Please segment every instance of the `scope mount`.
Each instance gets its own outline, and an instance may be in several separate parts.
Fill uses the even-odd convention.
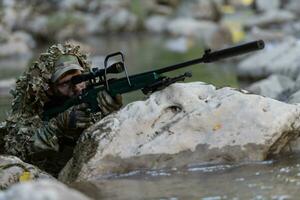
[[[125,74],[127,79],[128,85],[131,86],[131,84],[128,74],[127,69],[124,63],[125,59],[124,60],[124,55],[121,51],[110,54],[105,57],[104,64],[104,71],[105,69],[104,77],[105,81],[106,89],[109,90],[109,86],[107,76],[107,72],[109,58],[110,59],[114,57],[119,56],[121,57],[121,62],[123,63],[124,69]]]

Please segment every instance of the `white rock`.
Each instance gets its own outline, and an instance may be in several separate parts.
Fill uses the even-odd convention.
[[[167,26],[167,32],[172,35],[175,36],[180,36],[189,37],[197,39],[202,42],[207,46],[212,47],[222,46],[227,42],[227,30],[224,30],[224,27],[220,26],[216,23],[211,21],[205,20],[197,20],[190,18],[176,18],[178,19],[171,20]],[[222,34],[223,38],[221,39],[219,38],[220,34]],[[214,44],[216,43],[221,43],[218,45]]]
[[[276,74],[280,74],[285,75],[292,78],[292,79],[296,79],[300,71],[300,56],[299,58],[300,50],[300,42],[293,38],[290,38],[280,43],[270,46],[266,45],[266,48],[250,56],[241,62],[239,63],[237,71],[238,75],[242,78],[246,77],[247,78],[263,78],[275,73]]]
[[[11,33],[5,42],[0,43],[0,57],[5,58],[5,57],[16,58],[23,58],[27,60],[31,59],[32,53],[32,48],[35,47],[35,42],[31,36],[26,33],[21,31],[16,31],[18,32]]]
[[[281,24],[289,22],[291,22],[296,19],[296,17],[292,12],[284,10],[278,11],[274,10],[276,11],[271,11],[264,13],[260,15],[256,15],[252,17],[250,17],[246,20],[245,25],[247,27],[251,27],[255,26],[264,27],[276,24]]]
[[[161,33],[166,31],[166,26],[167,28],[168,21],[167,17],[162,16],[158,15],[154,15],[156,16],[152,16],[147,19],[146,18],[145,25],[146,29],[151,32],[157,33]]]
[[[17,31],[13,33],[12,38],[13,36],[12,40],[16,41],[20,41],[25,43],[30,49],[32,49],[36,47],[36,43],[32,36],[25,32],[21,31]]]
[[[115,173],[123,173],[139,169],[155,169],[187,166],[188,164],[231,162],[263,160],[270,155],[279,153],[289,140],[293,136],[298,132],[300,124],[299,119],[300,111],[298,106],[284,103],[257,95],[246,94],[231,88],[225,88],[217,89],[213,86],[198,82],[184,84],[180,83],[174,84],[163,90],[153,94],[145,101],[138,101],[130,104],[115,114],[111,114],[88,129],[79,142],[75,149],[74,156],[60,174],[60,179],[64,181],[90,180],[108,176]]]
[[[40,180],[38,181],[31,181],[15,185],[10,188],[6,191],[0,192],[0,200],[56,200],[89,200],[91,199],[81,193],[73,189],[69,188],[63,184],[57,181],[51,180]]]
[[[193,1],[185,1],[187,2],[181,4],[177,11],[178,15],[183,16],[189,17],[197,19],[203,19],[207,20],[216,21],[219,17],[220,14],[217,8],[217,4],[215,1],[205,0],[197,0]]]
[[[137,23],[138,21],[137,16],[123,8],[114,8],[110,9],[103,10],[97,15],[86,15],[84,19],[86,23],[85,27],[88,33],[93,34],[94,34],[119,31],[132,31],[136,29],[137,27]]]
[[[291,79],[288,77],[280,75],[272,75],[266,79],[256,82],[247,87],[247,90],[260,95],[276,99],[278,99],[279,95],[283,92],[290,89],[293,89],[295,85],[295,82]]]
[[[167,49],[174,52],[183,53],[188,51],[193,45],[192,39],[187,37],[179,37],[177,38],[173,38],[168,40],[165,45]]]
[[[218,27],[216,23],[209,21],[201,21],[190,18],[177,18],[179,19],[175,19],[168,24],[167,28],[168,32],[174,35],[194,36],[205,35],[204,38],[216,31]]]
[[[21,181],[20,179],[24,172],[29,172],[27,179],[26,177],[27,180],[42,179],[54,179],[53,177],[45,172],[34,166],[24,162],[18,158],[14,156],[7,156],[1,155],[0,158],[0,189],[4,189],[8,187]]]
[[[85,7],[83,6],[87,5],[86,1],[82,0],[64,0],[60,2],[60,8],[63,9],[73,9],[77,7],[77,8],[80,7]]]
[[[285,9],[292,11],[294,13],[299,16],[300,12],[300,4],[299,0],[289,0],[285,6]]]
[[[293,104],[300,103],[300,90],[297,91],[288,97],[288,98],[287,102]]]
[[[256,0],[255,2],[258,10],[260,11],[264,11],[277,10],[280,8],[280,4],[281,0]]]
[[[124,31],[124,30],[128,31],[132,31],[136,29],[137,25],[137,17],[132,13],[125,9],[122,9],[118,10],[114,10],[117,12],[113,13],[113,17],[108,21],[107,28],[111,31],[116,31],[120,30]]]
[[[278,30],[280,29],[275,30],[263,29],[257,27],[253,27],[248,34],[249,37],[253,39],[251,40],[262,40],[266,42],[266,43],[272,41],[276,42],[281,41],[283,41],[286,37],[286,33],[283,32],[283,30]]]

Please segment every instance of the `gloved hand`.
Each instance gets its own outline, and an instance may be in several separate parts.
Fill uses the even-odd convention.
[[[55,118],[57,126],[63,130],[78,129],[84,129],[92,125],[92,119],[91,112],[87,105],[85,104],[82,104],[75,106],[70,109],[66,110],[65,112],[61,113]]]
[[[33,142],[33,151],[39,152],[40,151],[51,150],[58,151],[60,147],[59,142],[59,137],[63,137],[72,138],[76,140],[83,130],[93,124],[92,121],[92,117],[89,109],[86,104],[80,104],[82,105],[75,106],[61,113],[56,117],[50,120],[50,121],[34,131]]]
[[[122,106],[122,96],[119,94],[114,97],[113,97],[110,95],[104,90],[105,91],[99,91],[97,99],[98,103],[103,115],[105,116],[109,114],[114,111],[119,110]]]

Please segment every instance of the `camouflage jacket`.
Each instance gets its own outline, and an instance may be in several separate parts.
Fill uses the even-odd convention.
[[[55,127],[55,123],[51,120],[47,122],[43,121],[41,117],[45,103],[49,101],[49,98],[45,92],[49,86],[48,84],[51,76],[55,69],[54,64],[58,57],[65,54],[75,55],[78,59],[84,70],[89,71],[90,65],[87,61],[87,55],[83,54],[79,51],[79,46],[74,46],[70,44],[59,45],[61,44],[51,46],[46,53],[42,53],[37,61],[25,71],[23,75],[19,77],[16,83],[16,88],[12,92],[13,98],[11,112],[8,118],[7,118],[5,127],[6,133],[4,137],[4,153],[17,156],[23,160],[36,165],[47,171],[55,171],[54,174],[59,170],[55,168],[61,168],[70,156],[72,149],[62,148],[65,142],[63,141],[62,132],[59,127]],[[44,135],[43,130],[50,128],[52,130],[51,135]],[[76,139],[82,130],[79,133],[73,134],[75,138],[70,139]],[[67,151],[66,155],[63,151]],[[59,165],[62,160],[61,166]],[[48,170],[44,168],[50,168]]]

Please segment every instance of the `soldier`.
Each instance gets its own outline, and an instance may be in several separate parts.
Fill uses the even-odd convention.
[[[33,164],[56,176],[72,155],[73,148],[80,134],[88,127],[95,122],[95,119],[99,119],[114,111],[119,109],[122,105],[122,99],[120,95],[115,98],[113,98],[104,91],[99,93],[97,98],[101,112],[92,115],[86,104],[74,106],[48,121],[43,121],[42,116],[44,109],[62,105],[67,99],[81,93],[86,86],[84,82],[73,86],[69,79],[90,69],[90,65],[87,61],[87,56],[79,51],[79,46],[74,46],[71,44],[66,44],[62,45],[58,44],[50,47],[46,53],[41,54],[39,58],[16,82],[16,89],[12,92],[13,96],[12,109],[10,115],[6,121],[6,134],[4,138],[4,151],[8,154],[17,156],[23,160]]]

